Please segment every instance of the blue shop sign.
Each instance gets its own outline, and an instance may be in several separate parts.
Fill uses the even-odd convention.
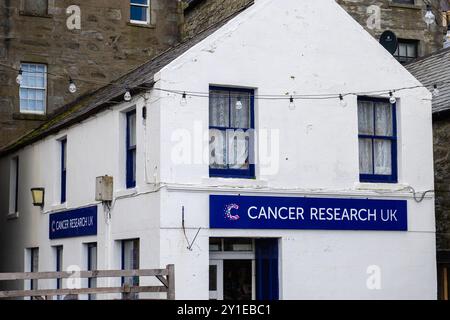
[[[392,231],[407,231],[407,200],[384,200],[325,198],[272,197],[234,196],[210,195],[210,228],[223,229],[294,229],[317,230],[369,230]]]
[[[49,215],[49,239],[56,239],[76,237],[84,236],[97,235],[97,206],[93,206],[91,207],[75,209]]]

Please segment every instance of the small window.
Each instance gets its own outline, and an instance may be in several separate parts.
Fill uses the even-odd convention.
[[[127,189],[136,187],[136,111],[134,110],[127,113],[126,116],[126,185]]]
[[[22,0],[23,2],[23,13],[29,15],[46,16],[48,13],[48,0]]]
[[[63,246],[56,246],[54,247],[55,253],[55,271],[58,272],[62,272],[63,270]],[[56,288],[58,289],[62,289],[62,280],[63,279],[59,278],[57,279],[56,280]],[[62,297],[58,296],[58,300]]]
[[[150,18],[149,1],[151,0],[130,0],[130,22],[135,23],[143,24],[147,24],[150,22]]]
[[[10,166],[10,205],[9,212],[10,214],[14,214],[18,212],[18,208],[19,184],[19,157],[15,157],[11,159]]]
[[[364,98],[359,97],[358,103],[359,153],[360,182],[382,182],[397,183],[397,145],[395,104],[391,104],[388,99]]]
[[[61,204],[65,203],[66,202],[66,198],[67,174],[67,145],[67,139],[64,139],[60,141],[61,149],[61,171],[60,175],[61,191]]]
[[[210,164],[210,177],[217,177],[242,178],[255,178],[255,168],[253,160],[253,139],[252,130],[254,127],[254,91],[245,89],[236,89],[211,87],[210,91],[209,104]]]
[[[419,42],[415,40],[399,40],[398,47],[395,53],[394,52],[394,56],[400,63],[405,64],[417,58],[418,56],[418,44]]]
[[[88,243],[87,246],[87,270],[90,271],[94,271],[98,269],[97,266],[97,243]],[[88,288],[96,288],[97,286],[97,278],[88,278]],[[89,294],[89,300],[95,300],[97,295],[93,294]]]
[[[43,64],[23,63],[21,64],[22,76],[22,80],[20,86],[20,112],[22,113],[45,114],[46,110],[47,80],[47,66]]]
[[[139,270],[139,239],[134,239],[132,240],[122,240],[122,270]],[[130,286],[139,286],[139,277],[122,277],[122,284],[126,284]],[[138,294],[131,295],[131,299],[136,299]]]

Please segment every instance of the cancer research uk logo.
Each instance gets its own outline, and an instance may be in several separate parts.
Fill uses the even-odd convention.
[[[236,221],[240,219],[240,216],[236,214],[237,215],[233,215],[231,211],[234,209],[234,210],[238,210],[239,209],[239,205],[232,203],[234,204],[230,204],[226,206],[225,207],[225,218],[230,221]]]

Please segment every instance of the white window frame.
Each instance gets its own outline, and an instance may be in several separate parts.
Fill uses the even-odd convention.
[[[137,24],[141,24],[146,25],[150,24],[150,0],[146,0],[147,2],[147,4],[143,4],[133,3],[133,0],[130,0],[130,23]],[[143,7],[147,8],[147,17],[146,21],[140,20],[132,20],[131,17],[131,7]]]
[[[19,92],[19,107],[20,113],[25,114],[35,114],[44,115],[46,114],[47,106],[47,64],[37,63],[22,62],[21,65],[21,69],[23,69],[23,65],[36,65],[43,66],[44,68],[44,87],[32,87],[23,85],[23,80],[20,85]],[[43,103],[44,103],[42,111],[38,111],[22,110],[22,108],[20,100],[20,89],[24,88],[23,89],[44,90],[44,99]],[[27,72],[23,71],[23,75]]]

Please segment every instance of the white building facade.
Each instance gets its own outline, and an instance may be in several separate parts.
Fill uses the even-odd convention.
[[[254,5],[227,22],[220,28],[151,75],[155,85],[130,101],[108,107],[77,123],[3,154],[0,163],[0,241],[0,272],[65,270],[75,265],[83,269],[159,268],[175,264],[176,299],[436,299],[436,285],[434,195],[428,192],[420,202],[421,192],[433,189],[431,94],[334,1],[292,0],[258,0]],[[107,204],[96,201],[95,178],[106,175],[114,178],[114,200]],[[30,188],[45,188],[44,208],[33,207]],[[68,284],[39,281],[38,288],[55,288]],[[83,218],[80,225],[63,223],[64,219]],[[390,103],[388,93],[391,89],[396,99],[395,105]]]

